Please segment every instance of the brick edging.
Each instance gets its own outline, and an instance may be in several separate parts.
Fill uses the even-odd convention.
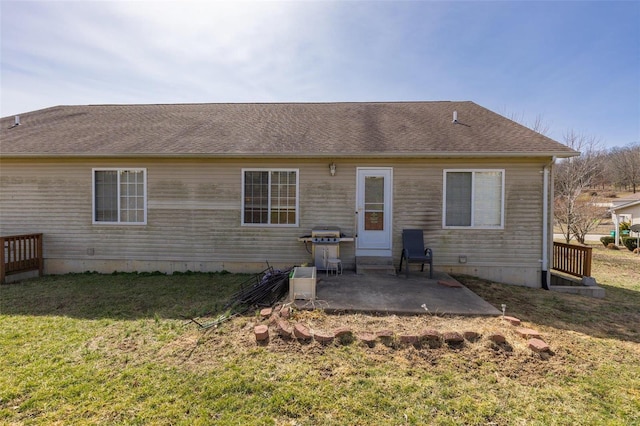
[[[292,325],[289,321],[292,313],[290,306],[285,306],[274,309],[266,308],[260,311],[261,320],[268,321],[269,325],[261,324],[254,327],[254,335],[257,343],[262,344],[269,343],[269,326],[274,327],[276,334],[282,338],[306,342],[315,341],[323,345],[327,345],[336,342],[344,345],[357,341],[368,347],[373,347],[378,343],[391,347],[413,346],[418,348],[425,347],[434,348],[445,346],[456,348],[485,339],[496,345],[508,345],[505,335],[499,332],[494,332],[484,336],[480,333],[472,330],[440,332],[434,329],[425,329],[418,333],[409,333],[399,334],[387,329],[374,331],[369,330],[356,333],[349,327],[340,327],[333,330],[312,330],[305,324],[301,322],[296,322]],[[521,320],[511,316],[503,316],[498,319],[516,328],[515,333],[527,341],[527,346],[533,353],[550,355],[552,351],[540,332],[530,328],[520,327]]]

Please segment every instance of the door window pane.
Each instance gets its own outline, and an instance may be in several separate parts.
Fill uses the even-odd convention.
[[[384,230],[384,177],[378,176],[366,176],[365,181],[364,206],[364,226],[365,230]]]

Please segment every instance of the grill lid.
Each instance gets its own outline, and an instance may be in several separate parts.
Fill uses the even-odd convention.
[[[334,238],[339,239],[341,235],[340,228],[336,226],[320,226],[312,229],[312,238]]]

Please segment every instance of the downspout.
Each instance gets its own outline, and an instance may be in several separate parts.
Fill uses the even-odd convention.
[[[552,167],[556,160],[555,155],[549,164],[545,165],[543,169],[543,206],[542,241],[542,250],[541,285],[544,290],[549,290],[549,231],[550,213],[551,209],[549,204],[550,174],[550,167]]]

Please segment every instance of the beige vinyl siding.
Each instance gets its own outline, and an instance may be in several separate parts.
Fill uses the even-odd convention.
[[[458,263],[458,255],[463,254],[480,263],[532,265],[537,263],[541,255],[542,209],[542,169],[545,162],[529,163],[518,161],[511,161],[507,163],[482,161],[478,160],[471,162],[441,161],[428,164],[407,165],[394,169],[395,191],[395,208],[394,215],[396,229],[394,243],[396,251],[401,249],[401,228],[422,228],[425,233],[425,238],[438,252],[438,263]],[[442,172],[444,168],[451,169],[462,168],[505,169],[505,229],[442,229],[442,203],[443,179]]]
[[[213,160],[70,161],[39,161],[35,164],[22,160],[7,160],[2,163],[2,198],[0,231],[4,235],[38,232],[45,233],[45,258],[52,259],[82,260],[78,264],[89,265],[91,261],[115,261],[120,260],[154,262],[195,263],[216,265],[220,268],[235,269],[234,264],[244,265],[251,264],[254,269],[264,267],[266,260],[273,264],[292,265],[311,261],[311,256],[296,238],[309,232],[314,225],[340,223],[347,232],[353,233],[353,201],[346,204],[344,190],[352,195],[345,195],[352,200],[355,192],[352,181],[344,173],[342,182],[337,178],[329,179],[328,165],[323,163],[307,164],[299,161]],[[297,167],[303,164],[300,174],[300,202],[301,218],[299,227],[241,227],[241,171],[243,167]],[[92,224],[92,195],[91,170],[99,167],[143,167],[147,169],[147,224]],[[353,258],[353,249],[345,246],[342,253]]]
[[[506,162],[483,160],[444,160],[429,162],[409,162],[394,168],[394,259],[398,260],[401,250],[401,233],[403,228],[420,228],[424,230],[426,244],[434,249],[434,261],[437,269],[452,273],[463,273],[503,282],[539,287],[542,255],[542,215],[543,177],[541,172],[547,159],[519,160],[512,159]],[[475,169],[503,169],[505,174],[505,229],[442,229],[443,169]],[[460,256],[466,256],[466,264],[459,263]]]
[[[76,173],[72,172],[65,163],[39,162],[35,164],[16,164],[2,160],[0,177],[0,232],[4,235],[44,233],[44,257],[64,251],[66,256],[75,257],[82,256],[81,247],[77,242],[87,237],[86,228],[82,224],[91,222],[91,206],[87,210],[86,200],[91,201],[91,180],[87,183],[79,180]],[[89,179],[92,173],[89,168]]]
[[[351,236],[355,230],[356,167],[393,167],[394,179],[393,246],[394,264],[399,260],[402,228],[423,228],[428,245],[434,249],[436,269],[488,277],[503,268],[505,279],[530,285],[539,278],[542,236],[542,168],[549,159],[469,160],[364,160],[331,158],[315,160],[242,159],[224,160],[219,159],[69,160],[2,160],[0,179],[0,232],[4,235],[43,232],[45,265],[53,273],[65,268],[77,271],[149,270],[260,270],[266,262],[281,267],[313,261],[297,237],[310,233],[314,226],[335,225]],[[442,229],[443,169],[503,169],[505,173],[505,228],[500,230]],[[241,227],[242,168],[299,168],[299,227]],[[147,168],[147,225],[92,224],[92,167]],[[356,263],[354,243],[343,243],[340,256],[348,269]],[[511,278],[514,270],[526,271],[527,279]],[[333,161],[337,166],[336,176],[330,176],[329,165]],[[467,256],[467,264],[461,265],[458,261],[460,255]]]

